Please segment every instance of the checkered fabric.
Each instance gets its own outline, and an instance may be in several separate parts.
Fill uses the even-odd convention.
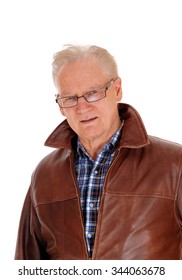
[[[104,179],[110,165],[113,159],[116,149],[121,137],[121,127],[113,136],[109,142],[104,146],[97,156],[96,160],[94,160],[88,155],[78,138],[77,145],[77,151],[74,163],[75,166],[80,193],[81,205],[83,213],[84,225],[85,230],[85,234],[89,256],[91,257],[93,249],[96,229],[97,221],[97,217],[99,208],[102,189],[104,183]]]

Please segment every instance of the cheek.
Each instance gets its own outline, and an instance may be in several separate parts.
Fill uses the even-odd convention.
[[[109,121],[110,123],[111,117],[111,112],[110,114],[111,110],[107,107],[104,107],[103,110],[102,109],[99,113],[99,117],[100,121],[104,126],[108,124]]]
[[[77,118],[75,114],[70,112],[64,112],[64,116],[66,117],[68,123],[72,129],[76,128],[77,126]]]

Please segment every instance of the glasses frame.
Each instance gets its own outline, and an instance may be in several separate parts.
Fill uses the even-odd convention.
[[[109,80],[105,86],[96,88],[92,90],[85,92],[83,95],[79,96],[68,96],[60,97],[59,94],[56,94],[56,98],[55,100],[57,104],[58,102],[59,107],[62,108],[69,108],[76,107],[78,104],[78,99],[83,97],[84,98],[86,102],[91,103],[96,102],[100,100],[105,98],[106,96],[107,90],[108,90],[110,86],[112,86],[115,80],[114,78],[113,78]],[[94,91],[95,90],[103,90],[105,94],[104,96],[98,99],[92,101],[88,101],[85,96],[87,94],[92,91]],[[75,105],[69,106],[61,106],[59,102],[59,100],[62,100],[66,98],[70,98],[68,97],[74,97],[75,99]]]

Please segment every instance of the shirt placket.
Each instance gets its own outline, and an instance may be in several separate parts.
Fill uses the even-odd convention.
[[[89,255],[91,255],[93,248],[94,243],[95,235],[97,220],[98,209],[99,209],[100,196],[101,188],[100,190],[101,171],[101,167],[99,166],[99,162],[95,162],[91,171],[88,183],[88,190],[86,200],[86,213],[85,228],[85,232],[88,248]]]

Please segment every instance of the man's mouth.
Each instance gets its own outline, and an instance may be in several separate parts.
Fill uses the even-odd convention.
[[[96,117],[92,117],[94,118],[90,118],[81,120],[81,123],[86,123],[84,124],[90,123],[98,118]]]

